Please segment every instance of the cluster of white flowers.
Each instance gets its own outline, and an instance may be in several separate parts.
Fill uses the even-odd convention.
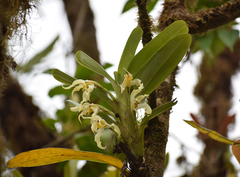
[[[62,87],[65,89],[69,89],[73,87],[75,87],[72,92],[72,97],[74,93],[74,92],[79,91],[81,88],[83,92],[83,99],[81,102],[70,108],[71,111],[76,112],[80,112],[78,118],[81,123],[81,118],[86,119],[91,119],[91,129],[94,134],[95,132],[95,140],[99,148],[103,149],[107,148],[101,145],[100,136],[104,133],[104,129],[107,128],[111,129],[116,133],[118,137],[122,134],[121,133],[119,129],[114,123],[110,124],[108,124],[105,120],[101,118],[98,114],[100,110],[100,105],[95,104],[91,104],[86,101],[90,101],[90,94],[93,90],[95,86],[96,82],[87,80],[86,81],[79,79],[80,80],[76,80],[68,87]],[[86,117],[86,115],[90,115],[92,116]]]
[[[105,120],[101,118],[98,114],[101,110],[105,111],[101,105],[91,103],[91,105],[88,101],[90,100],[90,95],[94,88],[99,85],[97,82],[88,80],[84,80],[78,79],[73,82],[71,86],[65,87],[63,86],[64,89],[69,89],[73,87],[75,87],[72,92],[72,98],[74,93],[75,92],[81,90],[83,91],[82,100],[79,104],[75,102],[75,106],[70,108],[71,111],[80,113],[78,117],[78,118],[81,123],[81,118],[86,119],[91,119],[91,129],[94,134],[95,132],[95,140],[99,148],[103,149],[107,148],[101,145],[100,137],[104,132],[104,128],[108,128],[115,132],[115,133],[118,137],[122,136],[119,128],[114,123],[110,124],[108,124]],[[142,91],[143,87],[143,82],[142,84],[140,79],[133,79],[132,75],[128,71],[127,73],[129,74],[125,74],[123,84],[119,85],[121,89],[121,94],[127,87],[136,86],[139,88],[133,90],[130,95],[130,99],[132,110],[136,112],[137,114],[137,110],[143,108],[145,109],[145,113],[149,115],[152,113],[152,109],[150,107],[147,103],[140,103],[148,96],[147,94],[136,96]]]
[[[131,106],[134,111],[138,111],[136,110],[143,108],[145,109],[145,113],[149,115],[152,113],[152,110],[150,106],[146,103],[141,103],[148,95],[146,94],[137,96],[142,90],[144,88],[143,84],[140,79],[133,79],[132,74],[127,71],[129,73],[124,75],[124,80],[122,84],[120,85],[121,89],[121,94],[126,88],[127,87],[134,86],[134,85],[138,87],[138,89],[135,89],[132,91],[130,96]]]

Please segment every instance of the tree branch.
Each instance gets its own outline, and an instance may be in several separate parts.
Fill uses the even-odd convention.
[[[234,20],[239,17],[240,17],[240,0],[236,0],[232,2],[228,2],[219,7],[211,8],[207,10],[201,11],[195,14],[192,14],[187,11],[184,0],[165,0],[164,5],[164,9],[159,19],[159,28],[162,29],[166,28],[168,26],[173,22],[177,20],[184,20],[187,24],[189,28],[189,32],[190,34],[201,33],[205,32],[211,29],[213,29],[226,24]]]

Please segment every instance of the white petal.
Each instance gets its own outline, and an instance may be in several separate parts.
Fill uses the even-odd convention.
[[[73,97],[74,92],[78,91],[84,87],[84,86],[85,85],[81,84],[77,86],[73,89],[71,96]]]
[[[89,84],[91,85],[88,85],[87,91],[90,93],[92,92],[95,87],[94,84]]]
[[[149,115],[150,114],[152,113],[152,110],[150,106],[146,103],[142,103],[138,105],[137,109],[144,108],[145,108],[145,113]]]
[[[94,122],[90,121],[92,122],[91,129],[93,133],[96,133],[98,130],[98,125],[97,127],[98,123],[97,121],[92,121]]]
[[[82,103],[90,100],[90,93],[86,91],[84,91],[82,96],[83,98],[84,99],[80,102]]]
[[[133,100],[136,96],[137,94],[141,92],[144,87],[143,88],[143,84],[139,84],[141,85],[138,87],[138,89],[133,90],[130,96],[130,99]]]
[[[139,86],[141,85],[141,80],[139,79],[135,79],[130,81],[132,82],[129,84]]]
[[[82,109],[82,105],[80,104],[78,105],[74,106],[76,107],[72,107],[69,109],[73,112],[80,112]]]
[[[99,113],[100,109],[98,105],[92,104],[90,105],[92,106],[90,106],[93,111],[93,115],[97,115]]]
[[[79,84],[84,84],[85,81],[81,79],[77,79],[79,80],[76,80],[72,83],[73,84],[67,87],[61,86],[65,89],[69,89]]]
[[[119,126],[117,126],[113,123],[112,122],[111,126],[113,129],[116,134],[117,132],[117,136],[120,137],[121,133],[120,129],[117,127]]]
[[[101,144],[100,138],[104,131],[104,129],[102,126],[99,130],[98,128],[98,131],[96,135],[95,136],[95,142],[96,142],[98,147],[101,149],[105,149],[107,147],[103,147]]]
[[[137,97],[136,98],[137,101],[140,102],[147,97],[149,96],[146,94],[142,95],[140,95]]]

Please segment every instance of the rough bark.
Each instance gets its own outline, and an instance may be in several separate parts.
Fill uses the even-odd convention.
[[[240,16],[240,0],[236,0],[234,1],[228,2],[219,7],[207,9],[208,10],[203,10],[195,14],[193,14],[189,13],[186,7],[186,0],[165,0],[164,3],[164,7],[161,15],[159,19],[159,28],[162,29],[166,28],[169,25],[173,22],[177,20],[184,20],[187,24],[189,28],[189,33],[191,34],[202,33],[208,31],[208,30],[216,28],[228,23],[234,20]]]
[[[88,0],[64,0],[65,5],[65,9],[68,17],[69,22],[72,32],[74,43],[73,49],[73,53],[75,53],[79,50],[83,51],[91,57],[98,62],[100,62],[99,56],[99,52],[97,48],[96,32],[95,28],[94,23],[93,24],[94,18],[93,13],[89,5],[89,4]]]
[[[32,103],[32,97],[26,95],[22,90],[20,86],[17,82],[13,80],[9,77],[7,81],[8,87],[4,92],[4,96],[0,100],[0,127],[4,136],[7,140],[9,144],[11,151],[15,154],[26,151],[34,149],[40,148],[47,144],[55,139],[53,135],[48,131],[42,123],[39,114],[39,108]],[[52,165],[50,166],[46,166],[34,168],[21,168],[20,170],[23,176],[27,177],[36,176],[40,177],[51,176],[61,177],[62,174],[56,172],[56,165]]]
[[[209,59],[205,56],[204,57],[201,64],[200,69],[201,76],[195,88],[194,93],[197,98],[202,102],[201,113],[205,123],[203,126],[216,131],[227,137],[227,126],[234,120],[234,116],[229,116],[228,113],[231,107],[231,102],[232,92],[231,88],[232,84],[231,78],[236,73],[239,68],[240,62],[240,53],[239,49],[240,45],[240,41],[239,39],[234,48],[234,52],[232,52],[228,49],[227,49],[217,57],[215,62],[212,64],[209,63]],[[228,145],[221,143],[217,142],[206,136],[200,136],[205,145],[205,148],[201,157],[199,164],[194,171],[192,176],[197,177],[203,176],[208,177],[224,177],[227,175],[228,169],[225,162],[224,155],[228,150]]]

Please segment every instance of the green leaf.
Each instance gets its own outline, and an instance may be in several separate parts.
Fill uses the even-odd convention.
[[[113,102],[108,96],[106,93],[107,92],[105,92],[101,89],[95,88],[92,92],[95,96],[99,97],[102,101],[106,102],[108,105],[112,106]]]
[[[14,177],[24,177],[19,171],[15,169],[16,170],[12,170],[11,172],[13,176]]]
[[[164,172],[165,171],[168,165],[169,161],[169,154],[168,152],[165,156],[164,168]]]
[[[30,72],[31,72],[33,68],[35,65],[40,63],[42,59],[48,55],[53,49],[54,46],[56,42],[59,38],[59,34],[45,49],[37,54],[26,63],[25,65],[21,66],[18,67],[18,71],[27,72],[25,73]]]
[[[81,51],[78,51],[75,56],[76,58],[78,63],[87,68],[98,74],[103,76],[107,78],[111,83],[117,95],[121,94],[120,93],[120,88],[115,81],[103,68],[103,67],[90,57],[88,55]]]
[[[51,97],[51,98],[55,96],[56,95],[63,95],[61,94],[67,95],[71,95],[71,92],[73,92],[69,89],[63,89],[63,87],[62,86],[58,86],[53,88],[48,92],[49,97]]]
[[[51,73],[52,73],[53,77],[60,82],[64,84],[71,85],[73,82],[74,80],[75,82],[76,78],[74,78],[71,76],[70,76],[67,74],[57,69],[53,69]]]
[[[21,153],[16,156],[8,161],[7,164],[8,168],[25,167],[31,167],[47,165],[55,163],[62,162],[68,160],[85,160],[102,163],[106,163],[115,167],[120,170],[121,170],[123,165],[122,161],[116,158],[111,156],[93,152],[83,151],[78,151],[69,149],[61,148],[43,148],[45,149],[41,149],[33,150]],[[129,172],[128,170],[127,173]]]
[[[234,46],[236,42],[239,37],[239,31],[237,30],[230,30],[222,29],[218,29],[217,32],[219,37],[226,45],[232,52],[234,48]]]
[[[136,50],[138,46],[139,42],[141,39],[143,32],[141,28],[139,27],[138,27],[134,29],[130,35],[126,44],[120,60],[118,68],[118,73],[123,77],[126,72],[124,69],[127,69],[129,64],[133,58],[135,54]],[[121,80],[117,80],[119,83],[123,81]]]
[[[113,66],[113,64],[109,63],[105,63],[103,66],[104,69],[107,69]]]
[[[76,160],[69,160],[68,162],[64,167],[64,176],[62,177],[77,177],[78,169],[77,170],[77,165],[78,161]]]
[[[214,39],[214,34],[215,33],[211,32],[208,34],[198,38],[199,45],[201,49],[208,53],[213,53],[212,49],[211,49]]]
[[[147,126],[148,121],[160,114],[164,112],[169,109],[176,104],[177,104],[177,101],[171,101],[166,103],[162,105],[161,105],[156,108],[152,110],[152,114],[148,116],[145,116],[142,121],[141,123],[141,127],[142,125],[145,129],[146,124]]]
[[[141,94],[149,94],[168,77],[182,59],[185,54],[190,46],[191,42],[191,35],[187,34],[179,34],[167,42],[151,59],[140,72],[138,77],[137,75],[137,79],[138,78],[142,81],[144,85],[144,89],[142,90]]]
[[[150,0],[148,1],[147,10],[149,14],[151,11],[152,11],[159,0]]]
[[[234,141],[230,140],[227,138],[221,135],[215,131],[205,128],[199,125],[192,121],[183,120],[187,123],[201,132],[201,133],[206,134],[211,138],[215,140],[226,144],[233,145],[234,143]]]
[[[122,12],[123,13],[129,10],[134,7],[136,7],[135,2],[135,0],[128,0],[125,4],[123,9]]]
[[[187,27],[185,22],[181,20],[177,21],[176,21],[169,26],[160,33],[152,40],[146,45],[144,46],[142,50],[138,52],[134,58],[132,60],[127,69],[133,76],[135,78],[142,69],[157,52],[171,39],[175,37],[175,36],[179,34],[188,33],[188,27]]]

